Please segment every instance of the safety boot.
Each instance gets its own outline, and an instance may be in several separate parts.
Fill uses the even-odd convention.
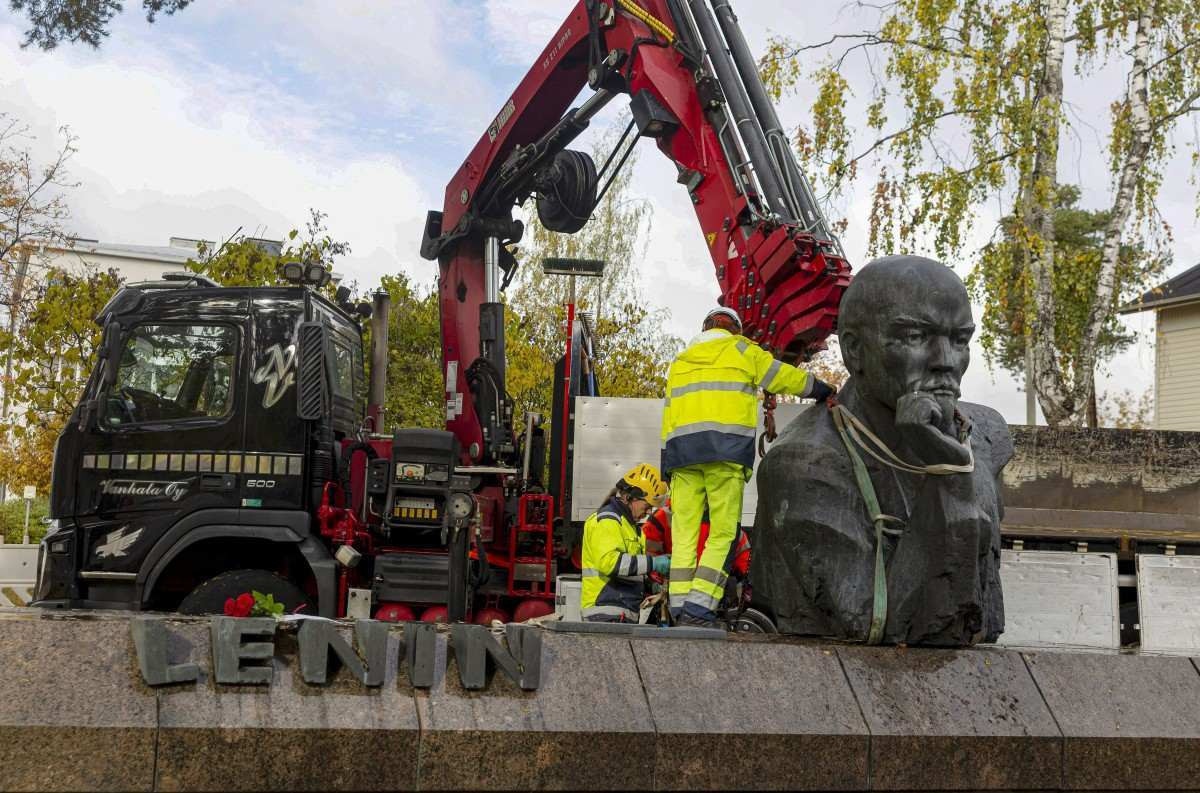
[[[678,626],[706,628],[724,629],[725,625],[714,619],[713,620],[705,619],[684,613],[674,622]]]

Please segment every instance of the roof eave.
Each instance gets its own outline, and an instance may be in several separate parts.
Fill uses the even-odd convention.
[[[1200,303],[1200,294],[1190,294],[1171,298],[1167,298],[1146,302],[1133,302],[1121,307],[1117,310],[1118,314],[1129,314],[1169,307],[1177,307],[1189,303]]]

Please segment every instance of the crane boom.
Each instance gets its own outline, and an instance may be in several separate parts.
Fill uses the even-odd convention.
[[[513,454],[511,410],[504,392],[503,307],[497,295],[502,276],[517,264],[504,246],[519,241],[524,229],[511,211],[535,195],[540,219],[552,230],[576,231],[591,212],[596,190],[596,171],[588,155],[566,149],[600,109],[618,94],[628,94],[637,135],[654,139],[659,150],[672,160],[692,201],[721,292],[720,301],[741,313],[745,334],[784,359],[807,358],[835,329],[838,303],[851,271],[797,164],[755,66],[728,0],[579,0],[450,181],[442,210],[429,213],[421,253],[440,262],[440,291],[448,428],[459,437],[465,458],[472,463],[499,463]],[[594,92],[576,108],[569,107],[586,87]]]

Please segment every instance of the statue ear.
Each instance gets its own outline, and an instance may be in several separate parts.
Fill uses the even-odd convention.
[[[857,332],[849,330],[839,331],[839,343],[843,362],[848,372],[853,375],[861,374],[862,350],[862,339]]]

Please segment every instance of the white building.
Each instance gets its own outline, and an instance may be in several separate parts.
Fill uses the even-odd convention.
[[[198,241],[184,238],[171,238],[169,245],[163,246],[132,245],[107,243],[86,239],[75,239],[73,246],[52,246],[47,248],[41,262],[45,268],[59,268],[72,272],[82,272],[88,270],[106,271],[112,269],[126,282],[158,280],[164,272],[182,272],[189,258],[196,258]]]
[[[1196,395],[1200,389],[1200,265],[1196,265],[1144,294],[1137,300],[1121,308],[1120,314],[1154,310],[1156,318],[1155,414],[1154,423],[1155,429],[1200,431],[1200,398]]]

